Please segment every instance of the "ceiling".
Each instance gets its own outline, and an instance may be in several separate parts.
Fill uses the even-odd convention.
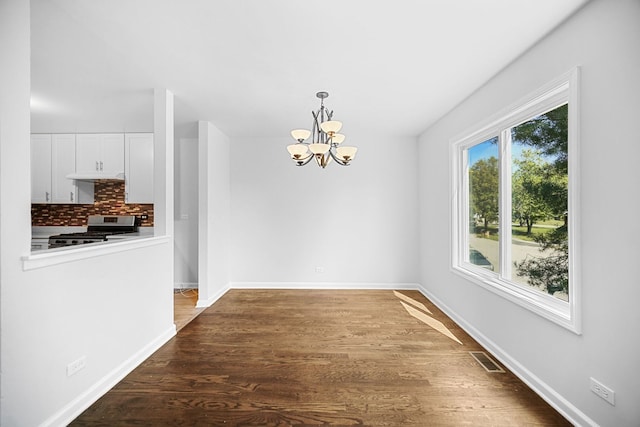
[[[321,2],[296,0],[31,0],[32,62],[32,131],[40,132],[152,131],[152,88],[167,88],[175,94],[176,128],[193,125],[196,120],[209,120],[229,136],[281,136],[287,139],[290,129],[311,126],[311,111],[319,107],[315,93],[322,90],[331,93],[324,105],[336,112],[334,118],[344,122],[343,132],[350,138],[373,133],[408,136],[418,135],[583,5],[587,0],[326,0]]]

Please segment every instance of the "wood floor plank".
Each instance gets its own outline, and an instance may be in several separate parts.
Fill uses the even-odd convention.
[[[174,322],[176,326],[176,330],[179,331],[203,311],[205,309],[196,307],[198,299],[198,289],[176,289],[174,292]]]
[[[570,424],[510,372],[488,374],[468,352],[484,350],[477,343],[417,291],[398,291],[423,306],[461,341],[462,346],[408,314],[393,291],[279,290],[232,290],[190,322],[172,339],[75,420],[71,426],[147,425],[302,426],[330,425],[335,426],[427,426],[492,425],[566,426]]]

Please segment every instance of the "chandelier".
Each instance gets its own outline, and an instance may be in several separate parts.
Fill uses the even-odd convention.
[[[333,111],[328,111],[324,105],[324,99],[330,95],[326,92],[320,91],[316,95],[321,101],[320,109],[312,113],[314,119],[313,122],[312,131],[304,129],[296,129],[291,131],[291,135],[298,143],[286,147],[292,159],[297,166],[303,166],[309,163],[314,158],[319,166],[324,168],[333,160],[340,165],[344,166],[348,166],[355,156],[357,149],[356,147],[343,146],[339,145],[344,141],[345,135],[338,133],[343,125],[340,121],[332,120]],[[304,142],[312,135],[311,142]]]

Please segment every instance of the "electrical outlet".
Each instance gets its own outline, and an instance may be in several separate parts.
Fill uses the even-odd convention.
[[[321,267],[319,266],[315,268],[316,273],[324,273],[324,267]]]
[[[597,395],[605,400],[612,405],[615,406],[615,392],[598,381],[593,378],[590,378],[590,387],[591,391]]]
[[[82,357],[72,362],[67,365],[67,375],[68,377],[73,375],[84,368],[85,368],[86,364],[86,356],[82,356]]]

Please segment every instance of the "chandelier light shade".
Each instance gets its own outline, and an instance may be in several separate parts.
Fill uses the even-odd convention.
[[[295,129],[297,130],[292,130],[291,133],[292,137],[298,141],[298,142],[302,142],[306,140],[310,136],[311,132],[309,130],[303,129]]]
[[[332,142],[335,144],[339,144],[343,142],[345,138],[345,135],[336,133],[337,134],[334,134],[332,138]]]
[[[309,144],[309,150],[315,155],[323,155],[327,153],[330,149],[331,148],[329,144],[319,143]]]
[[[328,121],[321,123],[321,130],[330,135],[334,135],[336,133],[341,129],[342,125],[343,124],[339,121]]]
[[[336,151],[338,156],[343,162],[347,163],[354,158],[357,151],[357,147],[350,147],[345,146],[341,147],[338,147]]]
[[[312,130],[300,129],[291,130],[291,135],[297,142],[286,147],[292,159],[297,166],[303,166],[315,159],[317,163],[320,167],[325,168],[333,159],[338,165],[347,166],[354,159],[357,149],[356,147],[343,146],[339,145],[345,140],[345,135],[338,133],[342,127],[342,122],[334,120],[332,121],[333,111],[328,111],[324,105],[324,99],[330,95],[326,92],[319,92],[315,95],[322,101],[320,107],[317,111],[312,112],[313,120]],[[311,137],[311,141],[305,142],[309,137]]]
[[[298,160],[307,156],[308,150],[309,152],[307,145],[303,144],[292,144],[294,145],[289,145],[287,148],[289,152],[294,160]]]

